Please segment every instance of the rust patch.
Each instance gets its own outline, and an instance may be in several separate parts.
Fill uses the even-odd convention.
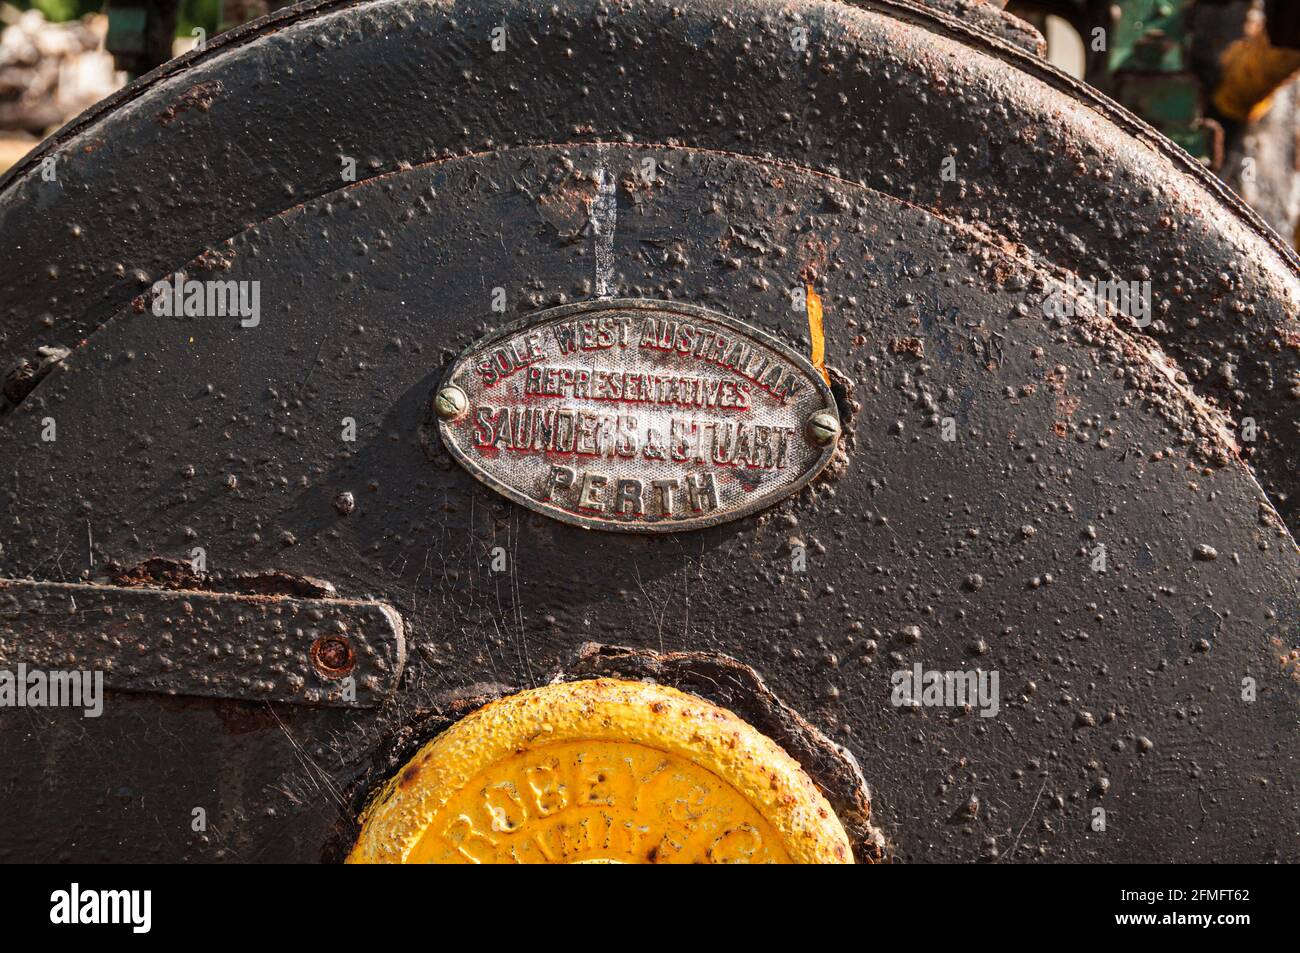
[[[1001,258],[993,263],[992,276],[995,283],[1000,287],[1004,287],[1011,279],[1019,274],[1019,270],[1016,266],[1015,262],[1006,258]]]
[[[206,575],[195,572],[190,564],[184,562],[163,557],[151,557],[130,568],[118,571],[111,576],[109,581],[114,585],[129,587],[150,587],[191,590],[206,590]]]
[[[838,247],[840,243],[838,236],[833,236],[829,242],[817,235],[813,235],[805,239],[800,250],[799,256],[805,263],[800,270],[799,275],[802,282],[806,285],[813,285],[817,284],[829,260],[832,251]]]
[[[924,345],[921,339],[914,337],[904,337],[891,340],[891,351],[896,354],[905,354],[917,359],[924,358]]]
[[[223,253],[214,249],[208,248],[201,252],[193,261],[194,267],[206,271],[229,271],[233,266],[233,252]]]
[[[550,190],[538,196],[537,201],[539,211],[542,217],[557,233],[563,241],[578,241],[586,230],[591,214],[591,207],[599,191],[594,179],[581,177],[573,174]]]
[[[214,80],[196,85],[185,92],[171,105],[156,115],[156,120],[165,127],[173,124],[182,113],[195,109],[204,112],[209,110],[223,89],[221,82]]]
[[[1044,382],[1049,388],[1053,392],[1059,395],[1065,394],[1067,375],[1066,367],[1058,366],[1044,376]]]
[[[127,569],[114,568],[108,580],[113,585],[134,588],[156,588],[251,595],[284,596],[303,598],[331,598],[337,595],[334,586],[327,581],[277,570],[216,575],[194,571],[190,563],[164,557],[150,557]]]
[[[411,764],[401,774],[398,781],[398,787],[408,787],[418,778],[419,772],[419,765]]]

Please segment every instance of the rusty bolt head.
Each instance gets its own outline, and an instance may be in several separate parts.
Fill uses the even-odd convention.
[[[840,433],[840,425],[835,415],[827,411],[821,411],[814,414],[808,419],[806,428],[808,437],[813,443],[824,446],[835,442]]]
[[[345,635],[336,634],[317,638],[311,648],[312,661],[317,671],[323,678],[336,679],[346,676],[355,666],[356,658],[349,640]]]
[[[438,417],[445,420],[453,420],[464,414],[468,408],[468,398],[464,391],[455,385],[449,385],[439,390],[434,399],[434,410]]]

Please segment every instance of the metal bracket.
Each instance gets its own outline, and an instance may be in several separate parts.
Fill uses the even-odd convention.
[[[400,615],[390,606],[377,602],[0,579],[0,665],[59,670],[102,670],[106,687],[124,690],[353,708],[377,707],[396,687],[405,661],[404,627]]]

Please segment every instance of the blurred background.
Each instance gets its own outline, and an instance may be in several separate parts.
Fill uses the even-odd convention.
[[[222,31],[265,14],[288,3],[262,0],[141,0],[117,3],[106,0],[0,0],[0,173],[11,166],[44,137],[133,78],[205,42]]]
[[[934,8],[1032,54],[1043,56],[1066,72],[1098,88],[1155,126],[1221,177],[1294,246],[1300,226],[1300,147],[1297,140],[1300,79],[1300,0],[1010,0],[912,0]],[[46,135],[132,79],[234,27],[289,4],[275,0],[0,0],[0,173],[15,163]]]

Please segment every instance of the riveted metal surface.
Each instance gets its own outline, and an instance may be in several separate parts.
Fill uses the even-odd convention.
[[[345,598],[383,600],[405,619],[411,655],[394,701],[374,713],[118,694],[94,721],[56,710],[24,712],[23,731],[0,731],[0,756],[15,770],[0,845],[6,858],[315,859],[353,818],[354,791],[381,749],[466,700],[544,684],[589,640],[667,654],[711,650],[753,667],[784,702],[849,750],[872,785],[872,816],[898,860],[1296,860],[1297,557],[1280,513],[1293,474],[1296,280],[1291,254],[1161,139],[1030,58],[903,4],[638,4],[379,4],[296,7],[155,75],[46,144],[62,181],[41,182],[39,154],[0,190],[0,322],[11,357],[60,342],[70,349],[4,419],[6,516],[0,574],[73,582],[107,558],[126,565],[203,546],[219,566],[330,578]],[[453,463],[430,401],[460,351],[527,313],[595,298],[602,280],[612,295],[687,302],[732,316],[811,356],[808,317],[790,310],[790,289],[813,285],[823,306],[823,352],[844,429],[836,455],[815,482],[765,511],[688,534],[590,534],[505,501]],[[158,318],[142,292],[177,269],[262,283],[262,320]],[[1142,279],[1155,288],[1156,322],[1142,331],[1114,314],[1045,317],[1042,304],[1076,273]],[[914,667],[1000,672],[999,713],[893,705],[891,676]],[[67,849],[41,840],[52,813],[77,822],[80,838]],[[592,227],[600,182],[614,182],[615,230]],[[189,808],[206,802],[222,837],[190,837]],[[479,41],[503,18],[519,42],[506,57]],[[1265,435],[1254,447],[1231,439],[1231,418],[1251,414]],[[163,834],[147,793],[165,792],[181,834]],[[340,156],[357,157],[360,182],[339,186]],[[41,768],[80,751],[76,778]],[[789,47],[793,25],[810,29],[807,51]],[[959,158],[956,182],[937,174],[945,155]],[[1108,830],[1093,829],[1096,808],[1112,809]],[[492,289],[506,289],[507,314],[492,309]]]
[[[401,620],[392,609],[381,604],[332,599],[317,599],[10,580],[0,580],[0,665],[103,671],[105,684],[112,689],[349,707],[375,707],[396,687],[406,655]]]
[[[852,863],[853,855],[844,829],[821,793],[793,758],[732,713],[673,689],[645,683],[602,679],[555,684],[503,698],[476,711],[424,747],[379,795],[364,817],[360,837],[348,860],[355,863]]]
[[[804,488],[831,460],[839,430],[838,413],[830,387],[806,359],[764,332],[707,309],[671,302],[629,299],[562,306],[525,318],[472,345],[454,364],[437,394],[457,393],[465,409],[452,415],[436,406],[442,440],[455,459],[485,484],[530,508],[586,528],[635,532],[681,532],[748,515]]]

